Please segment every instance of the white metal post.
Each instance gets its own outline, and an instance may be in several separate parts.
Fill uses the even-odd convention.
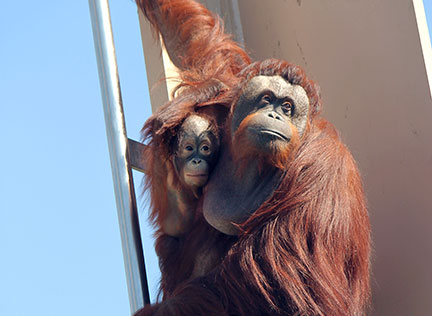
[[[141,237],[131,167],[128,150],[128,140],[126,132],[120,87],[110,15],[108,0],[89,0],[92,25],[103,104],[106,128],[117,207],[125,267],[130,305],[132,314],[149,302],[149,296]]]

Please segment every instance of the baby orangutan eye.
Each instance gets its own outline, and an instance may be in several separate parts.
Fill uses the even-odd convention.
[[[205,155],[209,155],[210,153],[210,147],[207,145],[203,145],[201,148],[201,152]]]

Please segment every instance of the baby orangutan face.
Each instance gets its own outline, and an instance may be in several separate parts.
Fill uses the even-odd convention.
[[[207,118],[196,115],[190,115],[183,123],[179,132],[176,151],[174,158],[174,164],[180,179],[183,184],[193,189],[203,187],[207,182],[211,170],[217,158],[218,147],[218,139],[216,135],[216,128]]]

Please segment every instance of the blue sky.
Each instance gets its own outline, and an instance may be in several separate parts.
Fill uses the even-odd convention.
[[[33,1],[0,1],[0,146],[0,315],[58,315],[60,310],[62,315],[129,315],[129,306],[107,145],[88,3],[84,1],[47,1],[38,3]],[[138,139],[141,126],[150,113],[150,109],[144,62],[135,5],[132,0],[111,0],[110,4],[128,133],[129,137]],[[154,293],[159,275],[151,237],[151,230],[142,219],[147,269],[151,287]],[[432,21],[432,0],[424,0],[430,26]],[[140,183],[141,175],[134,172],[136,183]],[[145,220],[147,211],[141,208],[140,213]]]

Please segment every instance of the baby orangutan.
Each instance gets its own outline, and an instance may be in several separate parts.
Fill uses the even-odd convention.
[[[210,120],[203,116],[194,114],[187,117],[184,121],[175,140],[174,149],[174,153],[168,163],[175,167],[167,166],[168,173],[167,178],[167,207],[165,215],[160,224],[163,232],[171,236],[179,236],[187,232],[193,222],[198,199],[201,196],[203,187],[207,182],[210,173],[216,161],[219,143],[216,126]]]

